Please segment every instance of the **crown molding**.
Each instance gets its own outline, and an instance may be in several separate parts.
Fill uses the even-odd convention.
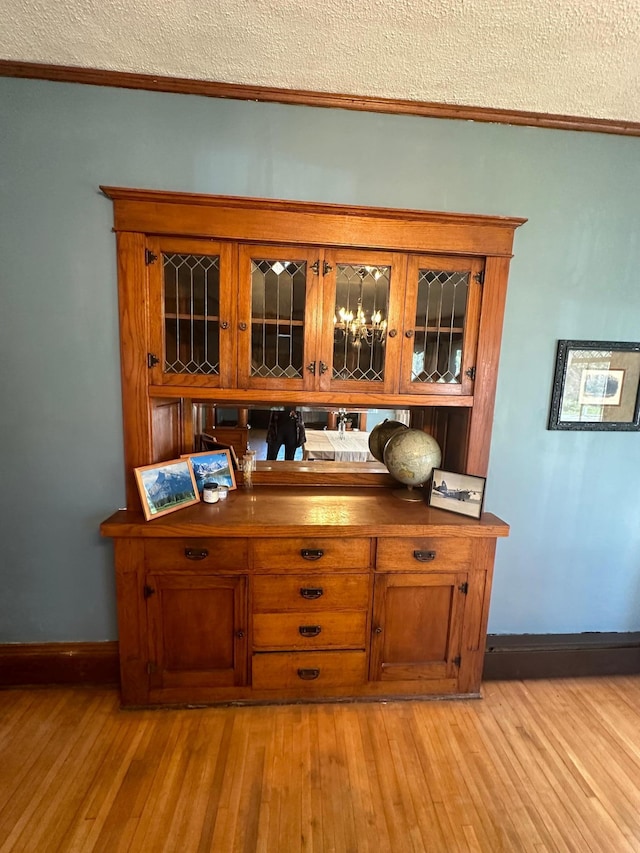
[[[217,98],[255,101],[390,114],[469,121],[632,136],[640,136],[640,123],[625,121],[440,103],[393,99],[247,85],[77,67],[6,60],[0,60],[0,76],[143,90]]]

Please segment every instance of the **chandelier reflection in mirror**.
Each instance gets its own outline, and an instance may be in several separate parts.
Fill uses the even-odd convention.
[[[390,267],[347,264],[340,264],[337,269],[335,310],[334,319],[334,343],[333,374],[336,379],[376,381],[384,379],[384,349],[386,341],[390,275]]]

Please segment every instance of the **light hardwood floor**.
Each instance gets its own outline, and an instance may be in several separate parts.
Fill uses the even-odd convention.
[[[449,851],[577,851],[640,851],[640,676],[594,679],[485,683],[483,699],[139,711],[120,711],[115,689],[11,689],[0,692],[0,851],[43,853],[50,851],[127,851],[191,853],[330,851],[374,852]]]

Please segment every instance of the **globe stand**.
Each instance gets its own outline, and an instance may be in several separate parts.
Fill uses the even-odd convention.
[[[396,497],[402,500],[414,502],[422,502],[424,499],[424,493],[422,487],[417,488],[411,485],[408,485],[404,488],[393,490],[392,494]]]

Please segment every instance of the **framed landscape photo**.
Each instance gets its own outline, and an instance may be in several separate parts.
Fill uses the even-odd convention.
[[[215,437],[202,433],[199,437],[200,452],[208,451],[229,450],[231,457],[234,471],[239,471],[239,463],[236,451],[233,445],[219,442]]]
[[[427,505],[434,507],[479,519],[483,508],[486,478],[434,469],[432,475],[431,486]]]
[[[139,491],[144,514],[146,521],[165,515],[174,511],[196,503],[200,500],[192,467],[188,457],[136,468],[134,472]]]
[[[640,430],[640,342],[624,342],[560,340],[558,344],[548,428],[552,430],[582,430],[621,431]]]
[[[183,458],[188,458],[193,469],[198,492],[201,496],[204,483],[215,483],[226,486],[231,490],[236,489],[235,473],[230,449],[215,450],[189,454]]]

